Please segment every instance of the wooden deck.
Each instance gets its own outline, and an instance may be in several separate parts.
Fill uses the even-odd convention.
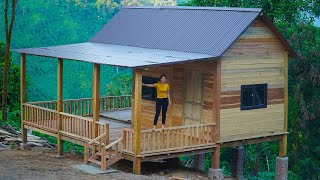
[[[113,120],[106,118],[102,117],[101,116],[99,121],[105,123],[109,124],[109,141],[112,142],[113,142],[118,139],[122,137],[122,129],[125,128],[131,128],[131,124],[127,123],[112,119]]]
[[[131,123],[131,117],[132,119],[131,112],[131,108],[129,109],[112,110],[110,111],[101,111],[100,113],[100,117],[103,117],[108,119],[112,119],[125,122],[127,123]]]

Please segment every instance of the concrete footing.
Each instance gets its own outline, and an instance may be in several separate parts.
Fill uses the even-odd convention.
[[[232,157],[232,163],[231,161],[232,169],[232,177],[236,178],[237,179],[244,179],[243,172],[244,172],[244,168],[245,152],[244,148],[241,146],[239,147],[237,147],[233,148]]]
[[[27,143],[20,143],[20,148],[23,150],[30,150],[31,149],[31,145]]]
[[[197,154],[199,155],[194,155],[194,160],[192,166],[192,168],[197,169],[195,170],[205,171],[205,154]]]
[[[276,178],[274,179],[279,180],[287,180],[288,178],[288,157],[277,157],[276,160]]]
[[[209,180],[222,180],[224,179],[224,175],[223,174],[222,169],[213,169],[209,168],[208,173]]]

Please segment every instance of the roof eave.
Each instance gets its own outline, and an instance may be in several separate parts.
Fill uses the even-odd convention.
[[[295,58],[299,58],[300,60],[300,56],[297,53],[291,46],[289,43],[276,27],[267,16],[265,13],[261,12],[260,15],[261,18],[272,31],[279,39],[282,44],[284,47],[286,51],[288,51],[290,57]]]

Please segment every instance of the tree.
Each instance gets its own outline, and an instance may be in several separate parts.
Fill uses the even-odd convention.
[[[4,12],[5,32],[6,41],[5,44],[5,54],[4,63],[3,78],[3,82],[2,101],[2,120],[5,121],[7,120],[7,108],[8,100],[7,102],[8,94],[8,74],[9,68],[10,54],[10,50],[12,31],[15,18],[15,13],[17,5],[18,0],[12,0],[11,5],[11,18],[10,23],[8,18],[9,12],[9,0],[5,0]]]

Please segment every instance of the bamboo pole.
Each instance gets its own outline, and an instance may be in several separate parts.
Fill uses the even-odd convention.
[[[134,85],[135,89],[134,94],[134,115],[133,113],[134,121],[134,153],[133,172],[135,174],[140,174],[141,172],[141,158],[137,156],[140,156],[141,146],[141,100],[142,82],[142,78],[141,71],[137,69],[135,69],[134,72]]]
[[[288,124],[288,53],[286,50],[284,53],[284,132],[287,132]],[[279,156],[281,157],[285,157],[287,154],[287,134],[284,134],[280,142],[279,149]]]
[[[60,157],[63,153],[63,142],[61,138],[61,133],[60,133],[62,125],[62,119],[60,113],[61,112],[63,111],[63,59],[59,58],[58,61],[57,79],[57,126],[58,134],[57,138],[58,154]]]
[[[21,124],[22,142],[23,144],[27,143],[27,132],[25,128],[24,127],[23,122],[25,115],[25,111],[23,109],[23,103],[27,102],[26,101],[26,54],[23,53],[21,54],[20,67],[21,65],[20,70],[20,86],[21,104]]]

